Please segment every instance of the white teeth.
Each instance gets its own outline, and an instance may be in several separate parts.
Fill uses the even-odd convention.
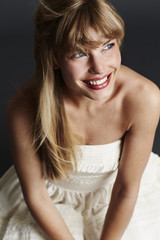
[[[89,83],[91,85],[99,85],[104,83],[108,78],[108,76],[102,79],[103,80],[93,81],[86,81],[86,83]]]

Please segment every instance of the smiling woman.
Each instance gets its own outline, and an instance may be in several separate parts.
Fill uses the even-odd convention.
[[[9,101],[7,109],[7,119],[14,165],[6,173],[0,180],[0,239],[7,240],[13,239],[20,240],[43,239],[74,240],[156,240],[160,233],[160,208],[159,204],[160,196],[160,157],[151,152],[155,133],[160,114],[160,96],[158,87],[149,80],[121,64],[121,58],[120,49],[124,34],[124,22],[113,7],[104,0],[41,0],[37,9],[35,20],[35,48],[36,74],[17,91]]]
[[[47,168],[47,172],[52,177],[57,173],[57,177],[61,175],[66,175],[65,169],[70,171],[72,168],[71,156],[74,151],[74,144],[72,141],[71,131],[69,131],[65,117],[66,113],[65,113],[63,104],[57,103],[57,98],[62,100],[62,91],[61,86],[64,80],[69,89],[75,86],[74,93],[79,94],[79,86],[84,95],[89,95],[98,100],[100,93],[96,93],[88,92],[83,84],[82,80],[93,79],[97,74],[99,78],[103,78],[106,73],[88,74],[85,77],[85,69],[90,61],[93,65],[89,67],[91,72],[93,66],[102,68],[95,57],[95,54],[90,54],[89,61],[81,59],[69,58],[74,55],[76,50],[84,52],[88,49],[95,49],[102,44],[110,39],[116,39],[119,46],[124,35],[124,25],[123,21],[113,8],[104,1],[97,1],[93,2],[85,1],[67,1],[61,2],[55,1],[46,3],[42,1],[36,15],[37,22],[36,26],[35,47],[35,57],[37,60],[36,64],[37,72],[36,77],[39,89],[40,103],[38,110],[39,114],[37,120],[37,128],[38,130],[39,120],[43,130],[37,134],[42,134],[41,139],[47,139],[51,144],[47,145],[48,153],[48,159],[53,159],[57,160],[57,166],[52,164],[54,171],[54,175],[51,167]],[[61,165],[58,159],[67,159],[70,163]],[[52,129],[61,129],[57,133],[59,137],[56,136],[55,131],[49,131]],[[55,71],[53,76],[53,67],[59,70],[63,78],[59,75],[59,71]],[[119,50],[116,43],[116,48],[119,55]],[[88,29],[90,28],[92,29],[92,34]],[[42,79],[42,71],[44,81],[40,80]],[[50,97],[49,104],[46,103]],[[103,61],[99,56],[99,61]],[[107,71],[107,75],[111,73]],[[56,142],[58,138],[60,142]],[[104,54],[102,54],[103,58],[104,60]],[[75,94],[71,96],[74,98]]]

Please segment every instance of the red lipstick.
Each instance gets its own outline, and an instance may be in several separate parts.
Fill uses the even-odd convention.
[[[108,75],[107,75],[102,78],[97,78],[86,80],[83,81],[83,82],[87,87],[95,90],[99,90],[103,89],[108,86],[109,83],[111,79],[111,74],[110,74]]]

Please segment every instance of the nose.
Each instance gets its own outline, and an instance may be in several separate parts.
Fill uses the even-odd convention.
[[[104,59],[102,59],[102,56],[91,56],[90,59],[90,66],[89,71],[90,73],[99,74],[103,74],[104,72]]]

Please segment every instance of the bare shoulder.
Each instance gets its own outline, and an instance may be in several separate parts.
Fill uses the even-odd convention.
[[[14,93],[10,98],[7,105],[7,112],[6,110],[7,116],[7,122],[9,123],[13,122],[12,123],[16,120],[22,121],[22,119],[26,119],[24,118],[30,119],[34,117],[35,113],[36,106],[35,95],[34,90],[35,92],[34,83],[34,77],[30,78],[25,84]]]
[[[120,76],[123,80],[124,90],[124,101],[126,105],[126,107],[128,106],[135,116],[135,112],[141,111],[141,113],[146,112],[152,114],[154,110],[154,113],[158,115],[156,116],[160,115],[160,91],[157,85],[150,80],[141,75],[140,74],[125,66],[122,66],[120,72]]]
[[[12,151],[16,157],[13,158],[18,162],[19,165],[19,159],[17,156],[21,150],[26,151],[26,149],[28,149],[32,148],[32,146],[34,138],[35,118],[36,114],[36,105],[33,85],[33,78],[31,78],[19,89],[14,93],[11,97],[8,102],[6,113],[7,123],[7,125]]]

